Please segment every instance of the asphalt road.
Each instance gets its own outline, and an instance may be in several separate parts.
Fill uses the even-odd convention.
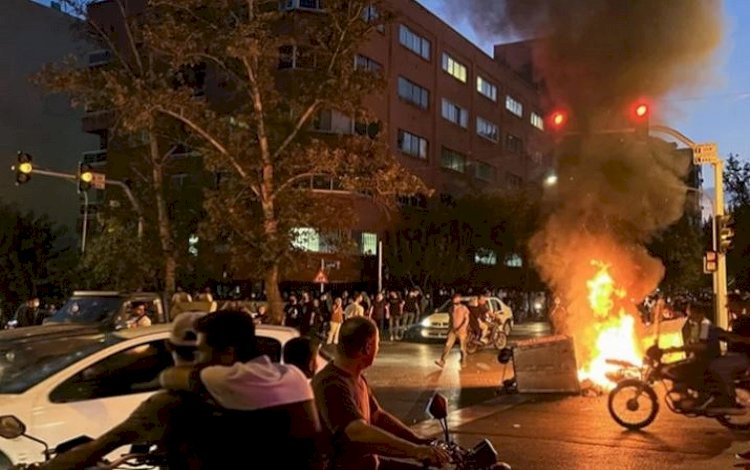
[[[380,352],[375,362],[366,375],[382,406],[409,424],[430,418],[425,412],[426,404],[434,392],[438,391],[447,397],[452,410],[474,405],[496,397],[502,381],[513,376],[512,367],[505,367],[497,363],[497,350],[485,350],[469,356],[467,367],[461,368],[459,364],[459,351],[457,345],[448,358],[446,366],[442,369],[435,365],[434,361],[439,358],[444,344],[439,342],[425,343],[382,341]],[[524,338],[542,336],[550,333],[547,324],[532,323],[517,326],[510,338],[511,341]]]

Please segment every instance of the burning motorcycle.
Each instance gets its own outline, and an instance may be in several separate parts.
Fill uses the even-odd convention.
[[[50,449],[47,443],[42,440],[27,434],[25,424],[14,415],[0,416],[0,437],[7,439],[15,439],[21,437],[34,441],[44,446],[43,456],[46,463],[56,455],[64,453],[76,447],[94,440],[88,436],[80,436],[61,443],[54,448]],[[131,446],[130,452],[113,461],[101,461],[93,468],[97,470],[114,470],[120,468],[124,465],[128,468],[155,469],[160,468],[164,469],[166,461],[163,454],[152,452],[151,446],[147,444]],[[44,462],[27,463],[21,463],[14,465],[10,470],[35,470]]]
[[[511,466],[506,463],[498,461],[498,455],[494,448],[489,440],[485,439],[480,442],[472,449],[467,449],[457,444],[451,439],[447,424],[447,398],[436,392],[430,400],[427,410],[432,417],[438,420],[444,432],[444,440],[437,440],[432,443],[433,446],[439,447],[446,451],[451,457],[451,468],[455,470],[512,470]]]
[[[691,417],[705,417],[715,419],[724,426],[733,430],[750,430],[750,377],[747,373],[735,381],[738,400],[749,412],[742,415],[721,414],[698,408],[710,395],[710,379],[690,381],[675,372],[674,364],[663,364],[664,351],[655,345],[647,350],[642,367],[624,361],[608,359],[607,363],[621,367],[618,371],[607,376],[618,384],[608,395],[608,409],[611,416],[618,424],[630,430],[640,430],[651,424],[657,416],[659,409],[659,402],[654,387],[657,382],[661,383],[665,390],[665,403],[672,412]]]
[[[471,329],[469,330],[466,349],[468,354],[473,354],[480,350],[487,349],[494,349],[501,350],[506,347],[508,340],[507,334],[505,333],[504,326],[501,322],[496,320],[493,316],[486,323],[489,330],[485,333],[478,334]]]

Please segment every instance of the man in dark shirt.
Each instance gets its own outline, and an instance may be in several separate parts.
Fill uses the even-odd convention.
[[[420,438],[396,418],[381,408],[362,373],[372,364],[379,348],[378,328],[373,321],[365,317],[355,317],[345,321],[341,327],[336,358],[313,378],[312,385],[323,428],[329,439],[331,450],[330,461],[332,469],[383,470],[390,468],[423,468],[419,465],[410,466],[401,462],[396,463],[388,458],[410,459],[439,466],[448,462],[450,456],[442,450],[429,445],[429,440]],[[378,456],[386,457],[381,460]]]
[[[302,305],[299,304],[296,296],[292,295],[289,299],[289,302],[286,306],[284,310],[285,315],[284,320],[284,326],[292,327],[299,329],[301,325],[302,321],[303,312]]]

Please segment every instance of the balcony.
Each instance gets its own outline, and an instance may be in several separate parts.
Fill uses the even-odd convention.
[[[93,151],[83,152],[81,162],[85,164],[89,165],[93,168],[100,168],[106,166],[107,158],[107,149],[103,150],[97,150]]]

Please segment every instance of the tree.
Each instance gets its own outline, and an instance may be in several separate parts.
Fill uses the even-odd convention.
[[[156,111],[177,120],[202,141],[201,151],[210,169],[223,176],[222,181],[207,197],[208,230],[203,233],[228,246],[234,265],[251,264],[264,276],[271,317],[277,321],[282,319],[281,298],[278,288],[280,265],[291,262],[295,227],[318,227],[324,230],[346,229],[353,221],[347,198],[315,197],[310,190],[310,180],[325,174],[337,189],[354,194],[362,194],[389,208],[398,194],[408,195],[425,189],[420,181],[400,167],[380,136],[373,138],[375,127],[362,99],[379,91],[384,83],[379,73],[354,60],[359,49],[387,18],[377,0],[328,0],[320,12],[285,11],[277,0],[260,0],[244,2],[193,0],[156,0],[148,3],[142,19],[148,42],[159,45],[160,58],[170,70],[180,70],[205,64],[218,89],[211,99],[197,99],[189,93],[167,93],[150,96],[148,116]],[[312,132],[328,115],[357,122],[357,128],[370,130],[369,135],[335,135]]]
[[[126,291],[153,290],[158,287],[158,279],[159,261],[148,255],[148,251],[143,249],[143,241],[134,236],[137,230],[134,223],[125,223],[114,217],[102,219],[91,234],[79,269],[80,275],[87,288]]]
[[[734,221],[735,236],[733,242],[733,248],[727,253],[727,267],[729,278],[733,280],[735,288],[746,290],[750,290],[750,245],[750,181],[750,163],[741,161],[738,155],[731,153],[725,165],[724,180],[730,214]]]
[[[168,186],[166,178],[172,155],[180,142],[180,130],[173,121],[157,111],[149,104],[155,96],[168,100],[172,97],[182,100],[185,94],[194,92],[196,77],[187,70],[172,70],[158,59],[158,47],[145,32],[142,12],[133,9],[132,1],[112,0],[106,6],[94,0],[64,0],[65,9],[83,20],[76,31],[94,47],[108,52],[110,60],[92,67],[74,57],[47,67],[36,77],[36,81],[52,92],[65,92],[72,96],[74,104],[88,109],[107,110],[114,117],[108,145],[111,150],[116,142],[133,158],[129,170],[140,178],[135,178],[136,193],[142,199],[141,206],[149,208],[146,215],[155,222],[156,231],[147,226],[148,233],[140,247],[155,254],[162,265],[163,288],[169,293],[174,291],[178,256],[172,219],[168,205]],[[102,11],[117,16],[111,19],[119,28],[107,28],[95,14]],[[134,145],[130,144],[133,136],[140,136],[141,141]],[[158,240],[158,248],[152,249],[149,240]],[[123,219],[133,219],[132,213],[125,213]]]
[[[685,214],[678,221],[656,236],[648,246],[649,251],[663,262],[665,269],[665,275],[661,285],[668,291],[694,290],[700,288],[707,278],[703,275],[702,258],[706,245],[701,225],[695,223],[694,218],[691,214]]]

